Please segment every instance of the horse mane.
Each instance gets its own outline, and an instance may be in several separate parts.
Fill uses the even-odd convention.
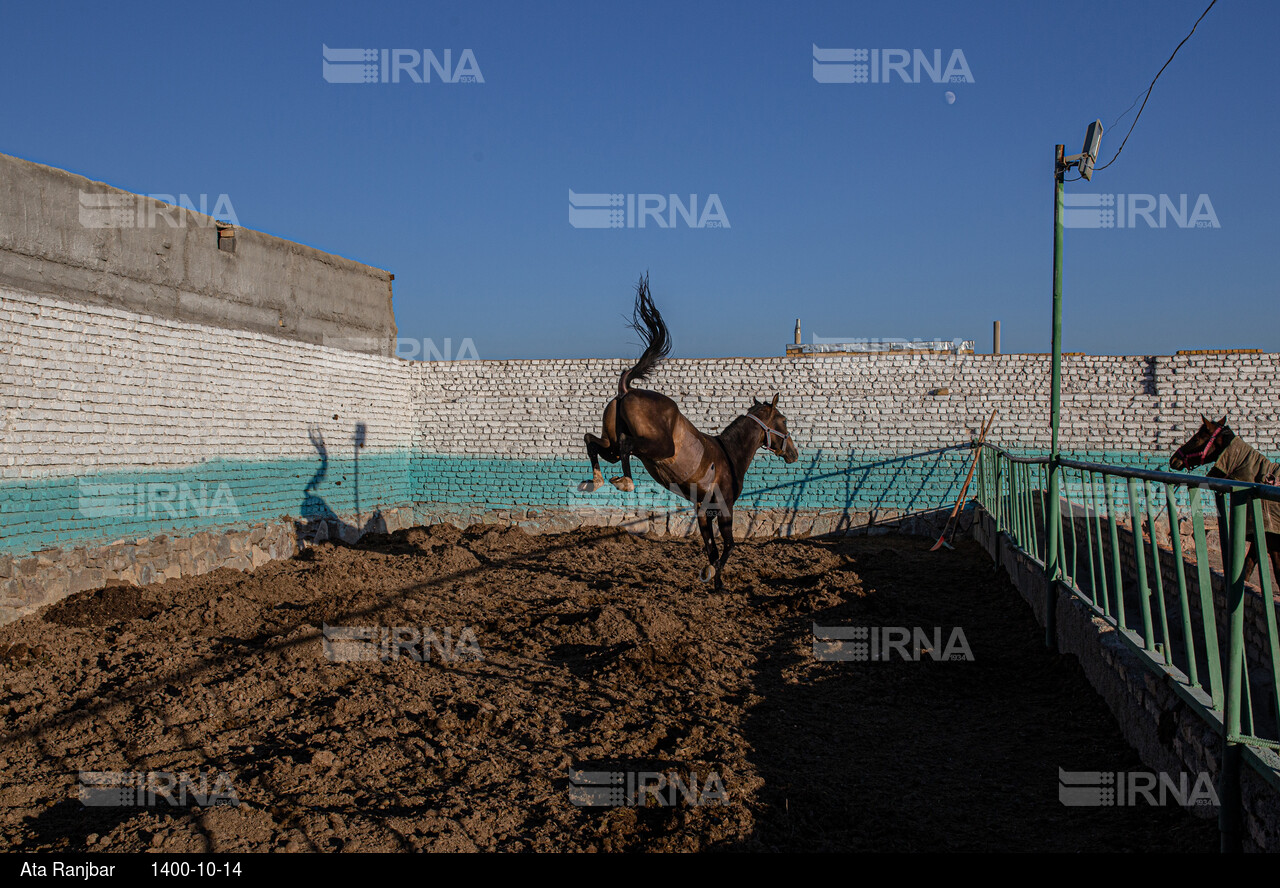
[[[728,436],[735,440],[739,437],[739,432],[748,430],[747,415],[743,414],[736,417],[731,421],[717,437],[724,438]]]

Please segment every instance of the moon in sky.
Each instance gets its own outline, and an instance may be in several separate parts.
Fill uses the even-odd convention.
[[[945,99],[948,104],[954,104],[956,100],[956,94],[952,91],[946,91],[945,95]]]

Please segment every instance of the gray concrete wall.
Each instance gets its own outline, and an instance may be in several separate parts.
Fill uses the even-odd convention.
[[[215,219],[183,208],[169,206],[75,174],[0,154],[0,285],[91,305],[102,305],[160,318],[268,334],[276,337],[388,355],[393,353],[396,328],[392,306],[391,276],[388,272],[237,226],[234,252],[219,249]],[[109,222],[100,204],[107,195],[123,206]],[[208,206],[213,213],[217,195],[209,195]]]

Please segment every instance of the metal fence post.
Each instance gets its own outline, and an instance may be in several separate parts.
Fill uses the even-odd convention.
[[[1226,703],[1224,714],[1224,744],[1219,786],[1221,849],[1224,853],[1241,851],[1241,798],[1240,783],[1242,750],[1240,740],[1242,687],[1247,678],[1244,672],[1243,630],[1245,586],[1244,565],[1247,542],[1248,498],[1243,492],[1230,495],[1230,547],[1228,607],[1229,635],[1225,693]]]

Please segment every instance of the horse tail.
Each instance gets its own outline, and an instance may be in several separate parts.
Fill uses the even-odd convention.
[[[647,271],[636,286],[637,295],[630,327],[639,333],[645,346],[644,350],[636,364],[621,374],[618,397],[628,394],[631,382],[645,379],[658,363],[669,355],[671,347],[669,332],[649,294],[648,277]]]

